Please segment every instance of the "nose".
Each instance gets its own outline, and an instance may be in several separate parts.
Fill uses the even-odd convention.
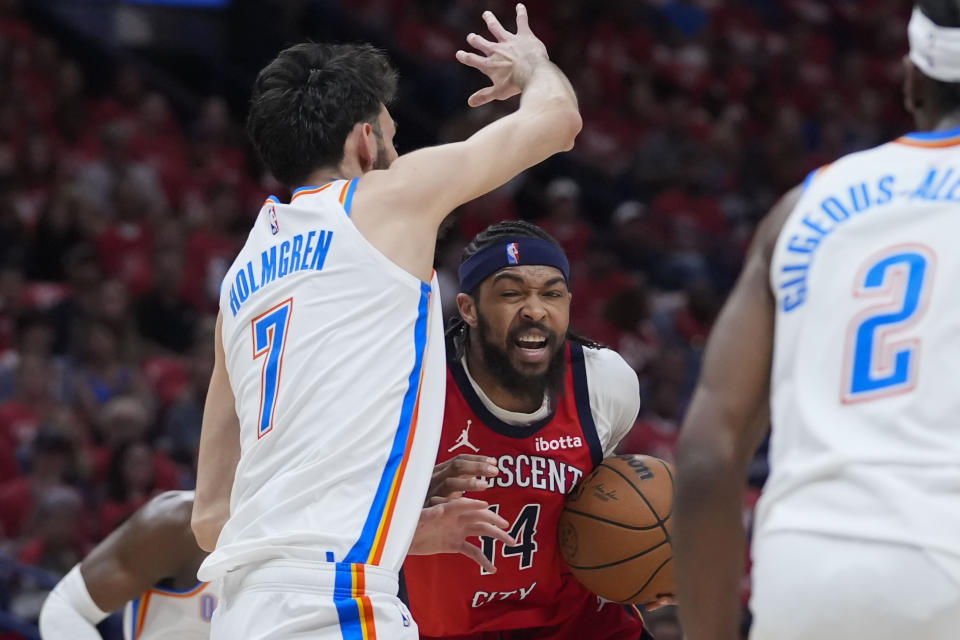
[[[540,322],[547,316],[547,310],[545,306],[538,295],[534,294],[527,297],[521,310],[521,315],[524,319],[535,322]]]

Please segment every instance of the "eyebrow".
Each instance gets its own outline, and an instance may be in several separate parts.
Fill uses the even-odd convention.
[[[520,284],[526,284],[525,280],[521,277],[509,272],[502,272],[495,275],[492,284],[504,279],[508,279],[516,282]],[[557,276],[545,282],[542,286],[542,288],[547,288],[560,283],[566,283],[564,276]]]

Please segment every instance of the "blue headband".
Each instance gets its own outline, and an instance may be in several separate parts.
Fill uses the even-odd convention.
[[[522,237],[504,239],[479,251],[465,260],[459,267],[460,291],[469,295],[489,276],[504,268],[515,266],[532,265],[552,266],[561,271],[565,279],[569,282],[570,278],[569,262],[562,249],[550,241],[541,238]]]

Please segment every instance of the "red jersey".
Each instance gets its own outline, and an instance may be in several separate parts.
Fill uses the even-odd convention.
[[[423,636],[439,637],[488,631],[546,627],[561,624],[577,616],[585,607],[596,608],[599,600],[576,581],[562,558],[557,543],[557,523],[569,491],[601,461],[602,451],[589,401],[583,346],[568,342],[564,388],[551,415],[530,425],[510,425],[492,414],[477,395],[460,361],[449,361],[444,420],[437,463],[463,453],[496,457],[500,472],[485,491],[468,495],[488,502],[497,513],[512,524],[509,533],[519,543],[512,548],[490,538],[480,538],[481,549],[497,568],[496,574],[486,574],[477,564],[460,553],[408,557],[403,570],[410,608]],[[642,621],[636,620],[636,638],[642,630]]]

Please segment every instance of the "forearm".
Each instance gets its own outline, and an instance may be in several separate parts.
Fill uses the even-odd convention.
[[[49,595],[42,608],[39,619],[40,636],[45,640],[103,640],[95,626],[109,614],[99,609],[88,592],[79,570],[79,565],[60,581]]]
[[[214,550],[221,531],[229,517],[229,505],[236,462],[218,459],[210,461],[210,465],[198,465],[198,477],[196,494],[191,517],[191,528],[201,549],[210,552]]]
[[[675,507],[677,521],[674,543],[680,611],[684,630],[689,640],[734,640],[739,638],[740,612],[740,582],[744,566],[745,535],[741,517],[744,485],[744,465],[721,446],[712,446],[710,442],[699,441],[680,446],[677,462],[678,482]]]

